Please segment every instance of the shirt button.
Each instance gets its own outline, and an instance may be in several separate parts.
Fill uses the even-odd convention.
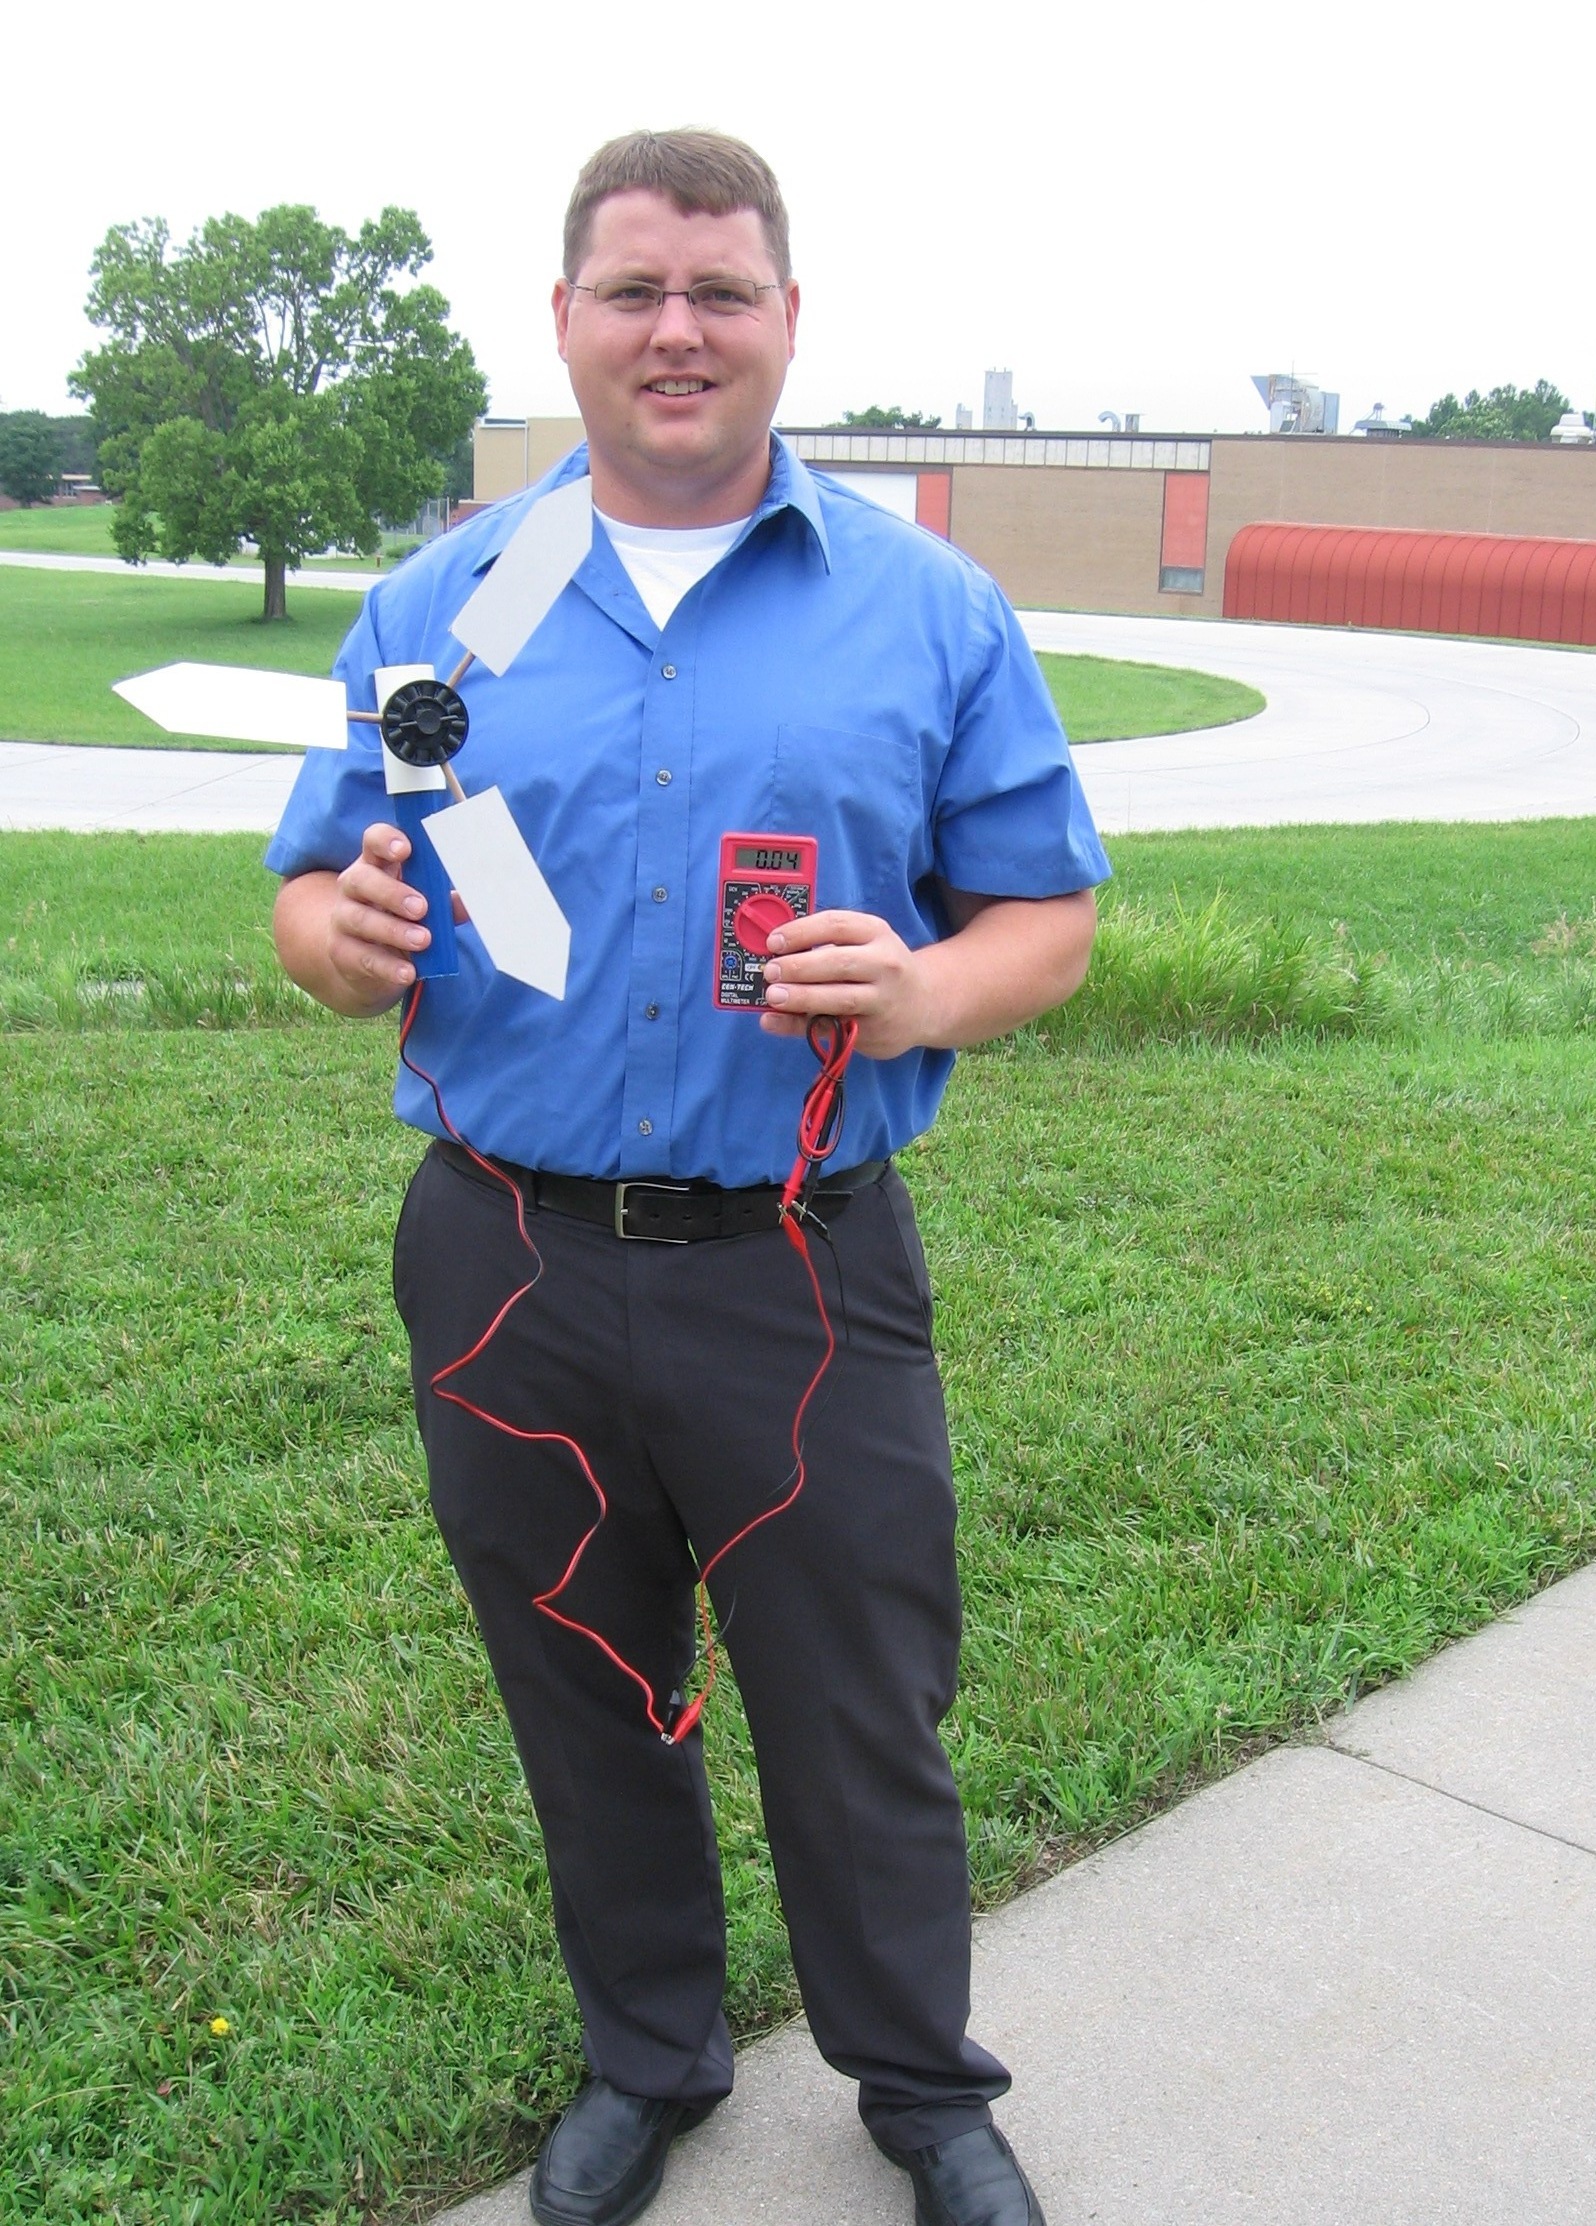
[[[639,1134],[645,1136],[651,1135],[653,1131],[653,1122],[646,1117],[639,1120],[637,1125]]]
[[[668,892],[665,886],[659,885],[652,890],[652,898],[655,903],[663,903],[667,901]]]
[[[660,1008],[657,1003],[651,1002],[645,1008],[645,1017],[651,1020],[658,1019]]]
[[[657,785],[662,787],[670,785],[673,776],[670,770],[661,768],[655,775]]]
[[[677,675],[677,669],[674,664],[668,663],[661,667],[662,677],[667,680],[673,680]]]

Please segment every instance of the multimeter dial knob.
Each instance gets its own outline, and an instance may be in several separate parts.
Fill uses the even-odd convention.
[[[733,931],[744,950],[762,957],[768,954],[769,935],[798,916],[785,898],[773,892],[761,891],[746,898],[738,905],[733,918]]]

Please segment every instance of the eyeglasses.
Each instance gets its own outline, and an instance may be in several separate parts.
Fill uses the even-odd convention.
[[[731,278],[704,280],[686,289],[665,289],[653,283],[631,279],[614,279],[591,286],[572,284],[572,291],[589,292],[600,306],[627,315],[657,315],[668,298],[684,298],[697,317],[733,317],[753,312],[763,291],[782,291],[780,283],[761,283]]]

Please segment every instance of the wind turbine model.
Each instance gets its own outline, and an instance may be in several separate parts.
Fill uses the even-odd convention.
[[[351,710],[343,683],[295,674],[180,662],[114,683],[115,692],[167,731],[313,748],[348,748],[348,722],[377,725],[393,817],[412,844],[403,879],[427,899],[431,943],[414,961],[419,979],[458,971],[449,890],[457,889],[495,969],[559,999],[564,996],[571,930],[496,786],[467,797],[449,763],[467,737],[470,719],[460,688],[474,662],[502,677],[582,563],[593,539],[591,481],[585,477],[551,491],[533,505],[451,625],[465,653],[445,681],[427,664],[383,668],[376,673],[377,710]],[[453,801],[440,807],[435,796],[444,790]]]

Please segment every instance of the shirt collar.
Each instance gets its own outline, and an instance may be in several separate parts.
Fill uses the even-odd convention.
[[[773,432],[771,438],[771,476],[755,522],[781,508],[791,508],[805,520],[817,544],[827,571],[831,570],[831,552],[817,485],[812,475],[791,446],[781,435]]]
[[[767,487],[749,527],[750,532],[766,518],[783,509],[793,509],[803,518],[815,539],[828,572],[831,566],[829,542],[815,479],[781,435],[771,433],[771,471]],[[542,495],[588,474],[588,447],[584,440],[521,496],[504,501],[476,553],[471,569],[480,574],[498,557],[529,509]]]

